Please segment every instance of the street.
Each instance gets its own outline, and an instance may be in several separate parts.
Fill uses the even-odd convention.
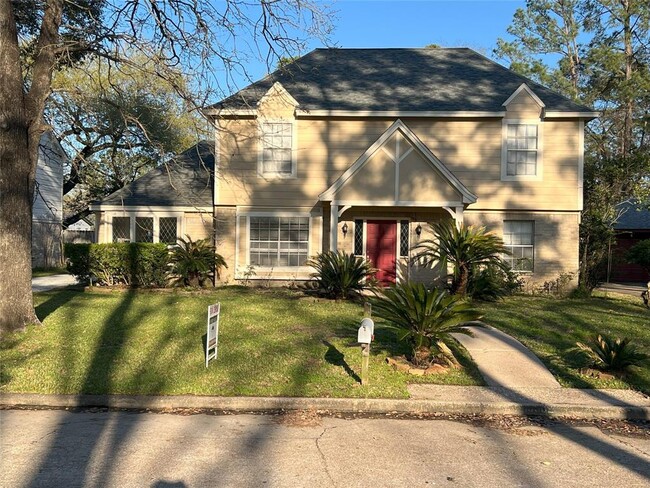
[[[526,422],[503,428],[473,422],[379,418],[374,419],[321,417],[310,412],[281,415],[183,415],[102,411],[73,413],[61,410],[2,410],[0,414],[0,474],[2,487],[189,487],[255,486],[318,487],[444,486],[481,487],[529,486],[542,487],[561,486],[622,487],[647,486],[650,479],[650,437],[615,434],[590,425],[572,425],[549,421],[536,425]]]

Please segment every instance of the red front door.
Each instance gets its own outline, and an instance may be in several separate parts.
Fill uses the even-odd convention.
[[[395,221],[387,221],[380,220],[376,221],[367,221],[366,253],[373,266],[378,269],[376,276],[379,281],[383,284],[388,284],[395,283],[396,275],[396,257],[397,235],[397,225]]]

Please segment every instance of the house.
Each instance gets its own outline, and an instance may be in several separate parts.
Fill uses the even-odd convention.
[[[152,170],[123,188],[113,193],[102,200],[89,205],[95,216],[95,242],[162,242],[175,244],[178,238],[188,235],[195,239],[213,238],[214,230],[213,216],[214,210],[214,142],[202,141],[166,163]]]
[[[645,283],[650,280],[648,272],[638,265],[627,262],[626,257],[627,251],[641,240],[650,239],[650,209],[639,206],[636,202],[629,201],[618,205],[620,216],[614,226],[616,236],[611,251],[611,265],[610,280],[618,282],[634,282]]]
[[[62,261],[63,174],[63,167],[69,158],[52,132],[48,131],[41,136],[36,169],[34,197],[32,209],[32,267],[53,267],[61,265]]]
[[[470,49],[317,49],[205,110],[215,126],[215,176],[212,200],[217,250],[230,265],[221,278],[226,281],[241,280],[253,266],[256,280],[307,280],[312,270],[304,264],[308,257],[333,248],[368,257],[379,270],[378,278],[384,282],[407,279],[432,282],[437,272],[412,261],[413,247],[430,236],[427,223],[448,218],[460,223],[484,226],[502,236],[513,255],[509,259],[513,267],[535,282],[578,270],[578,229],[582,207],[583,138],[584,124],[598,114],[512,72]],[[118,220],[127,213],[155,220],[170,208],[137,194],[137,202],[111,198],[111,214],[106,200],[97,205],[100,241],[115,240],[116,228],[135,229],[136,222]]]
[[[94,218],[94,214],[78,217],[80,218],[63,229],[63,241],[66,243],[90,243],[94,242],[95,235]]]

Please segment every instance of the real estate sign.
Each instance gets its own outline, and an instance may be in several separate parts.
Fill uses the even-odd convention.
[[[207,325],[206,345],[205,350],[205,364],[207,369],[210,359],[216,359],[218,348],[218,336],[220,312],[220,303],[216,303],[216,304],[208,306]]]

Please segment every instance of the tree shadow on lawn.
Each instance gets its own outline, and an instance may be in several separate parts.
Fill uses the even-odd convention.
[[[35,307],[36,314],[41,321],[43,321],[50,315],[58,309],[65,305],[76,297],[82,296],[84,292],[78,289],[64,289],[62,290],[54,290],[40,293],[41,295],[49,297],[46,300]]]

